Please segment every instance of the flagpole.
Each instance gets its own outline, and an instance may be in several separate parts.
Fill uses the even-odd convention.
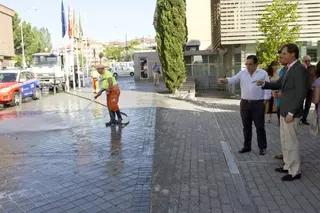
[[[68,92],[70,92],[70,88],[69,73],[69,69],[68,56],[67,47],[68,41],[67,43],[67,39],[66,37],[62,40],[64,40],[64,71],[66,78],[66,83],[65,87]]]
[[[78,49],[79,50],[78,44],[78,40],[76,37],[76,61],[78,62],[76,62],[78,70],[78,80],[77,78],[78,84],[78,88],[81,88],[81,82],[79,73],[80,69],[79,57],[79,53]]]
[[[80,46],[81,60],[82,64],[81,62],[82,74],[82,84],[84,88],[85,86],[85,76],[84,72],[85,74],[84,69],[85,71],[84,66],[84,62],[83,43],[82,39],[81,37]]]
[[[83,26],[81,22],[81,15],[83,15],[82,10],[80,10],[79,21],[79,26],[80,24],[79,29],[80,27],[79,31],[81,40],[81,53],[82,69],[83,77],[82,81],[83,83],[83,87],[85,87],[85,76],[84,61],[83,43],[83,37],[84,35],[83,30]]]
[[[85,46],[86,50],[85,48],[86,54],[86,75],[89,82],[90,77],[89,79],[89,71],[88,56],[88,37],[86,37]],[[88,81],[88,87],[90,85]]]
[[[68,40],[66,20],[65,13],[64,4],[63,0],[61,0],[61,13],[62,31],[62,44],[64,47],[64,51],[63,55],[64,55],[63,59],[64,59],[63,63],[64,65],[63,70],[64,68],[65,81],[66,79],[65,84],[66,84],[64,89],[68,89],[66,90],[69,91],[69,83],[68,68],[69,62],[68,64],[67,42]]]
[[[76,85],[75,72],[75,63],[74,56],[75,58],[74,53],[74,40],[75,39],[71,38],[71,61],[73,76],[73,87],[74,91],[76,89]]]
[[[87,85],[87,86],[91,85],[89,83],[90,80],[89,75],[89,66],[88,62],[89,64],[88,55],[89,55],[88,50],[88,44],[87,29],[86,31],[87,27],[87,23],[86,14],[84,11],[83,16],[83,33],[85,40],[85,50],[84,50],[86,55],[85,57],[86,61],[85,65],[86,69]]]

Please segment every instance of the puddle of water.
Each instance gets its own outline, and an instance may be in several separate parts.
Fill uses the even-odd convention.
[[[3,120],[0,121],[1,128],[0,129],[0,134],[14,133],[19,132],[31,132],[46,131],[63,130],[71,128],[65,125],[50,123],[44,118],[40,116],[34,116],[32,117],[22,117],[18,120],[15,119]]]

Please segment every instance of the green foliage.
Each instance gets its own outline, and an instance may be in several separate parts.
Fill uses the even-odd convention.
[[[110,60],[115,60],[119,62],[124,61],[128,61],[133,59],[133,54],[136,49],[135,46],[139,45],[140,44],[138,41],[134,40],[130,41],[129,41],[128,45],[127,50],[128,55],[126,55],[126,48],[122,46],[112,46],[110,45],[105,47],[103,52],[105,57]]]
[[[139,42],[135,40],[131,40],[129,43],[128,47],[129,51],[130,49],[134,49],[136,47],[134,46],[138,46],[140,43]]]
[[[136,50],[138,49],[135,47],[141,44],[137,41],[135,40],[133,40],[129,42],[128,47],[128,54],[124,59],[125,61],[129,61],[133,60],[133,55]]]
[[[121,46],[116,47],[114,46],[106,46],[104,49],[104,55],[107,59],[119,61],[123,61],[124,60],[124,56],[123,53],[125,50],[125,48]]]
[[[35,38],[35,40],[36,48],[38,52],[43,52],[47,47],[49,52],[52,50],[51,35],[48,30],[47,28],[39,28],[41,29],[34,28],[33,31]]]
[[[48,51],[52,51],[51,36],[47,28],[42,28],[38,29],[35,27],[32,28],[31,24],[24,21],[23,21],[22,25],[24,45],[25,54],[27,65],[28,63],[29,65],[32,60],[32,54],[39,52],[44,52],[45,48],[48,48]],[[20,66],[21,65],[22,57],[22,51],[21,28],[21,20],[18,15],[17,12],[13,18],[13,30],[14,44],[15,52],[16,56],[14,58],[16,65]]]
[[[157,0],[157,9],[156,13],[157,18],[156,22],[155,27],[156,32],[157,48],[162,67],[164,71],[165,83],[169,91],[173,93],[181,86],[184,81],[186,77],[186,70],[184,61],[184,57],[183,48],[187,40],[186,12],[186,4],[185,0]]]
[[[265,11],[262,16],[258,21],[259,26],[258,28],[264,37],[263,42],[257,41],[257,50],[260,63],[261,67],[266,67],[273,61],[278,59],[278,52],[282,46],[288,43],[295,43],[299,37],[299,33],[301,29],[300,25],[294,23],[298,20],[299,16],[297,12],[298,3],[292,3],[287,0],[273,0],[273,4],[265,6]]]

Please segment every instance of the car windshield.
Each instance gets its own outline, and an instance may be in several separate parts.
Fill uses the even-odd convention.
[[[16,81],[17,73],[0,73],[0,83],[16,82],[14,81]]]
[[[56,55],[36,55],[38,56],[33,56],[33,66],[50,66],[57,65],[58,59]]]

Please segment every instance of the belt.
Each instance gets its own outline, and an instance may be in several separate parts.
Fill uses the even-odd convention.
[[[263,102],[265,100],[251,100],[241,99],[246,102],[251,103]]]

